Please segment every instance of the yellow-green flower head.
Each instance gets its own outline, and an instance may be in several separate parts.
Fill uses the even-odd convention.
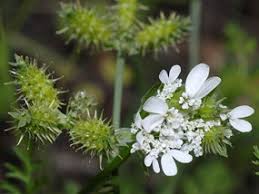
[[[18,90],[21,95],[21,98],[26,98],[27,101],[32,102],[44,102],[50,106],[54,109],[60,106],[61,102],[59,101],[58,96],[59,92],[54,88],[54,80],[50,79],[49,75],[46,75],[46,70],[42,68],[38,68],[35,60],[31,60],[28,58],[24,58],[20,56],[16,55],[16,62],[12,64],[17,68],[12,71],[16,79],[15,83],[18,85]]]
[[[105,122],[105,120],[103,120],[102,116],[98,118],[96,111],[94,116],[90,116],[90,114],[88,120],[80,120],[75,123],[73,127],[69,131],[72,143],[72,146],[76,146],[77,150],[81,150],[84,152],[89,152],[94,155],[95,154],[100,154],[100,155],[104,153],[108,154],[111,149],[112,145],[116,144],[115,143],[115,139],[113,135],[113,129],[109,123]]]
[[[13,117],[13,122],[16,127],[14,129],[17,134],[20,138],[18,144],[24,139],[29,141],[30,142],[37,142],[45,144],[48,143],[53,143],[57,137],[61,132],[59,124],[62,117],[63,116],[61,112],[60,112],[56,109],[54,109],[47,105],[43,103],[39,103],[39,104],[28,105],[27,109],[23,108],[25,109],[18,110],[15,112],[8,113]]]
[[[111,34],[109,30],[110,27],[105,18],[101,17],[98,17],[97,13],[94,9],[90,9],[84,8],[80,6],[71,4],[62,4],[62,8],[59,12],[60,23],[61,29],[58,33],[63,34],[67,37],[68,41],[74,40],[78,41],[80,45],[89,46],[89,45],[100,46],[105,45],[110,40]]]
[[[135,40],[137,45],[142,51],[145,54],[146,50],[150,50],[157,51],[163,48],[166,49],[168,46],[175,45],[181,41],[182,41],[185,36],[189,30],[189,26],[190,22],[189,19],[179,17],[174,14],[171,14],[169,18],[165,18],[165,17],[162,13],[160,17],[158,20],[151,20],[150,18],[150,24],[148,25],[142,25],[142,30],[137,33]]]

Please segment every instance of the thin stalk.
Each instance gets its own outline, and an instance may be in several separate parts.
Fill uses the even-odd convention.
[[[117,129],[120,127],[120,122],[121,104],[122,99],[123,81],[123,75],[124,71],[125,61],[121,53],[119,51],[117,55],[116,70],[115,75],[114,90],[113,109],[113,126],[116,130]]]
[[[202,8],[201,0],[191,0],[190,11],[192,25],[192,29],[190,37],[189,52],[189,62],[191,68],[200,62],[200,35],[201,17],[201,6]]]

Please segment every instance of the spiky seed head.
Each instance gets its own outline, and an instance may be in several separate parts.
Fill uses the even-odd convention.
[[[151,20],[150,18],[150,24],[148,25],[142,25],[142,30],[139,31],[136,35],[135,41],[137,46],[142,52],[144,54],[146,53],[145,52],[149,50],[157,52],[161,49],[165,49],[169,46],[175,46],[180,42],[181,42],[186,35],[189,30],[190,22],[188,18],[182,18],[173,14],[171,14],[169,18],[166,18],[162,13],[160,17],[158,20]]]
[[[113,134],[113,129],[109,123],[104,121],[102,117],[97,118],[97,114],[86,120],[81,120],[77,121],[73,127],[69,131],[72,143],[72,146],[76,146],[77,150],[82,150],[84,153],[89,152],[93,155],[99,155],[108,153],[112,146],[113,145],[115,144],[115,140]]]
[[[12,71],[14,75],[16,80],[15,83],[17,84],[18,90],[21,96],[20,97],[21,99],[25,97],[28,102],[44,102],[50,106],[54,109],[59,107],[61,103],[58,98],[59,91],[54,88],[54,82],[50,77],[50,76],[46,74],[46,69],[37,67],[37,62],[34,60],[27,57],[23,57],[17,55],[15,56],[16,62],[12,64],[16,68]]]
[[[26,108],[28,109],[23,108],[14,112],[9,113],[13,118],[13,122],[15,127],[14,130],[19,137],[18,145],[24,139],[30,142],[38,142],[44,144],[49,143],[53,143],[57,137],[61,132],[59,124],[63,116],[61,112],[56,109],[52,108],[46,104],[42,103],[30,105]]]
[[[93,9],[88,9],[77,5],[69,4],[62,4],[59,13],[60,25],[60,29],[57,34],[63,34],[68,40],[68,42],[72,40],[77,40],[81,46],[87,46],[92,45],[98,47],[105,45],[110,41],[111,35],[109,22],[104,17],[98,17],[97,12]]]

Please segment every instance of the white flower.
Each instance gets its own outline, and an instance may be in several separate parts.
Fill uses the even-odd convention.
[[[188,109],[190,105],[191,106],[198,108],[201,104],[201,99],[206,96],[212,91],[220,84],[221,80],[219,77],[215,76],[208,79],[207,79],[209,75],[209,66],[205,64],[201,63],[201,64],[196,65],[190,72],[187,77],[185,85],[185,92],[181,98],[180,97],[179,103],[182,104],[183,109]],[[185,102],[186,100],[187,98],[187,102]]]
[[[252,125],[247,121],[241,118],[243,118],[248,117],[254,113],[254,109],[249,106],[243,105],[244,106],[239,106],[235,108],[228,113],[229,121],[232,127],[241,132],[250,132],[252,129]]]
[[[173,176],[177,174],[177,167],[175,161],[176,159],[178,162],[185,163],[190,163],[192,160],[192,156],[190,154],[177,150],[173,149],[175,150],[171,150],[163,155],[161,158],[161,166],[163,171],[165,175],[169,176]]]
[[[188,75],[186,81],[185,87],[187,95],[191,98],[201,99],[207,95],[213,90],[220,84],[221,80],[219,77],[215,76],[208,79],[207,80],[209,73],[209,66],[205,64],[202,63],[195,66]]]
[[[156,127],[162,124],[166,116],[169,109],[169,108],[166,102],[161,99],[157,97],[151,97],[144,103],[143,108],[143,110],[149,113],[150,113],[147,117],[143,119],[142,124],[146,132],[150,132]]]
[[[197,110],[202,104],[207,102],[201,100],[206,96],[220,84],[221,80],[219,77],[214,77],[208,78],[209,74],[209,66],[205,64],[199,64],[193,68],[186,79],[185,90],[182,94],[174,96],[177,89],[180,88],[179,93],[183,90],[182,80],[178,78],[181,71],[180,66],[176,65],[172,67],[168,74],[164,69],[160,73],[159,78],[163,85],[162,89],[158,89],[157,94],[147,99],[142,108],[142,110],[146,112],[147,116],[142,118],[139,112],[136,114],[135,119],[132,125],[131,132],[135,134],[136,139],[132,145],[131,152],[141,151],[145,155],[144,164],[148,167],[152,167],[155,173],[162,171],[168,176],[173,176],[177,174],[177,170],[176,161],[183,163],[188,163],[192,161],[192,157],[199,157],[209,151],[203,150],[203,140],[207,133],[214,127],[220,127],[224,128],[224,136],[229,139],[233,134],[229,128],[231,124],[237,131],[246,132],[253,130],[251,124],[242,118],[248,117],[255,112],[250,106],[239,106],[231,111],[225,106],[221,104],[215,103],[214,106],[217,111],[218,115],[214,115],[210,120],[203,119],[203,116],[198,111],[193,114],[193,110]],[[175,101],[179,103],[174,107]],[[180,104],[182,108],[177,107]],[[218,142],[221,143],[228,143],[226,142]]]
[[[172,66],[169,72],[169,76],[168,73],[167,74],[166,70],[162,70],[159,75],[159,77],[160,81],[164,84],[171,84],[175,82],[175,81],[178,77],[181,72],[181,67],[179,65],[175,65],[173,66]]]

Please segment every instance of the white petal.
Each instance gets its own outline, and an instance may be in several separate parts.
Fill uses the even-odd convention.
[[[145,166],[150,167],[152,163],[153,159],[153,157],[149,155],[147,155],[144,160],[144,162]]]
[[[174,82],[178,77],[181,72],[181,67],[179,65],[175,65],[171,67],[169,74],[169,79],[170,83]]]
[[[143,119],[142,123],[143,127],[147,132],[151,132],[152,130],[153,129],[161,124],[162,124],[162,123],[164,120],[163,116],[162,116],[158,114],[152,114],[148,116],[144,119]]]
[[[221,80],[220,78],[215,76],[216,77],[212,77],[206,80],[203,84],[199,90],[195,95],[194,97],[196,98],[200,98],[200,99],[206,96],[212,91],[220,84]]]
[[[166,70],[162,70],[159,75],[159,78],[161,82],[165,84],[169,82],[169,78],[167,73]]]
[[[196,94],[203,84],[207,78],[209,74],[209,66],[205,64],[199,64],[194,67],[188,75],[187,77],[185,86],[187,94],[191,97],[192,97]]]
[[[143,108],[143,110],[150,113],[155,113],[164,115],[167,111],[168,110],[168,106],[166,102],[165,102],[161,99],[157,97],[151,97],[144,103]]]
[[[254,113],[254,109],[252,107],[245,105],[241,105],[243,106],[239,106],[235,108],[231,111],[230,112],[229,114],[232,119],[239,118],[244,118],[249,116],[253,114]]]
[[[252,130],[252,126],[248,121],[241,119],[231,119],[229,120],[231,125],[232,125],[232,127],[241,132],[250,132]]]
[[[143,132],[138,132],[136,136],[136,139],[139,144],[142,145],[145,138],[144,137],[142,133]]]
[[[174,158],[178,161],[182,163],[190,163],[192,160],[193,159],[191,155],[187,153],[177,150],[171,150],[170,153],[173,157]]]
[[[142,124],[141,126],[142,122],[142,119],[140,113],[138,112],[135,117],[135,121],[134,121],[137,128],[142,128]]]
[[[166,154],[164,154],[161,158],[161,166],[163,171],[165,175],[169,176],[173,176],[177,174],[177,167],[174,160],[170,154],[168,153]]]
[[[159,163],[158,163],[157,159],[153,159],[152,166],[155,173],[159,173],[160,171]]]

